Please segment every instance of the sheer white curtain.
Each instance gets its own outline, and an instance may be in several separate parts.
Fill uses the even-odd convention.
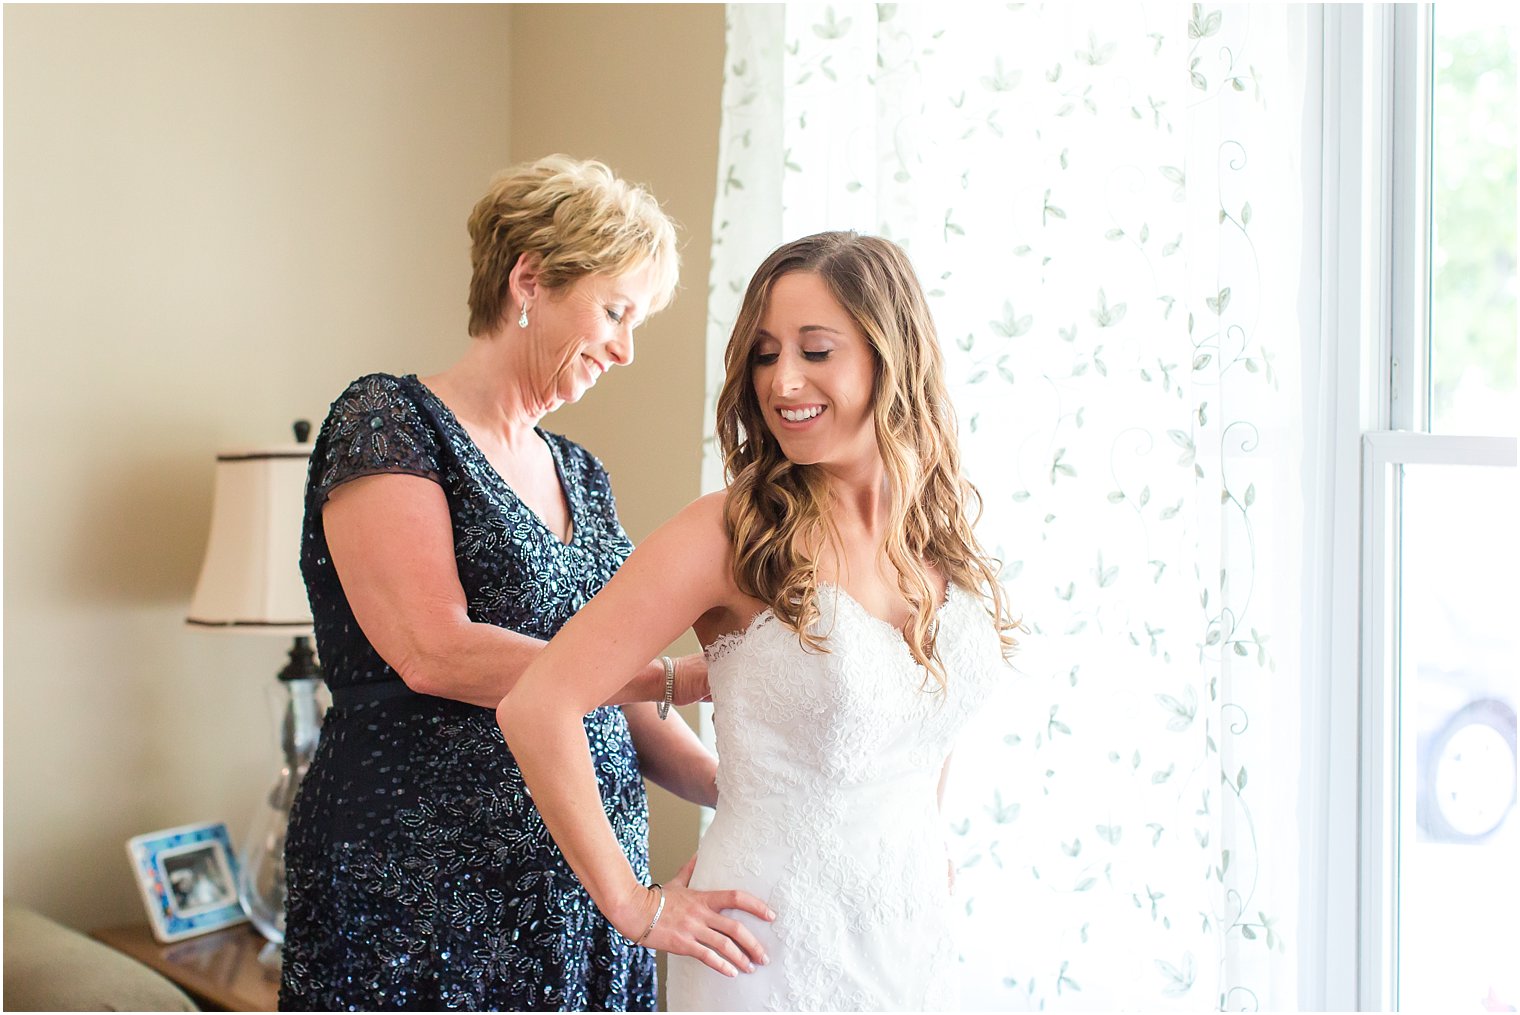
[[[889,236],[908,249],[930,298],[945,349],[968,469],[986,503],[979,533],[1005,564],[1004,580],[1030,628],[1016,678],[958,751],[950,812],[965,922],[962,994],[971,1006],[1009,1008],[1249,1009],[1294,1007],[1298,866],[1302,600],[1313,583],[1301,547],[1307,522],[1302,478],[1320,469],[1303,431],[1317,358],[1301,354],[1313,295],[1300,281],[1303,258],[1319,242],[1303,180],[1308,34],[1304,7],[1141,4],[1061,6],[841,4],[730,5],[708,346],[709,408],[721,378],[721,354],[749,273],[782,239],[843,227]],[[722,469],[708,441],[705,483],[720,486]]]

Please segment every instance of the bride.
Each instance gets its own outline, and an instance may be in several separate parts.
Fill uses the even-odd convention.
[[[1005,672],[1015,629],[991,562],[971,532],[972,490],[963,479],[937,339],[920,286],[903,251],[885,239],[838,232],[808,236],[775,250],[751,279],[727,352],[717,425],[730,486],[694,502],[640,546],[608,585],[564,627],[501,703],[497,717],[546,825],[595,904],[627,938],[670,953],[668,997],[672,1010],[839,1010],[940,1008],[953,1002],[946,852],[937,801],[954,737]],[[718,811],[692,862],[669,884],[644,886],[634,877],[602,808],[581,718],[690,625],[707,652],[720,759]]]

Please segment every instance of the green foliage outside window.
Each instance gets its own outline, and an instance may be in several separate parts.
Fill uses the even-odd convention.
[[[1448,14],[1445,7],[1437,7],[1435,19],[1433,122],[1433,241],[1431,311],[1431,361],[1433,429],[1451,430],[1441,422],[1457,407],[1459,385],[1465,395],[1475,387],[1506,395],[1510,419],[1488,419],[1485,428],[1490,432],[1511,432],[1515,424],[1517,319],[1516,168],[1517,83],[1515,62],[1517,33],[1514,24],[1476,24],[1474,15]]]

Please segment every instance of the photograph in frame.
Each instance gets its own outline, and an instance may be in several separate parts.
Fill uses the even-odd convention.
[[[235,925],[247,920],[238,896],[238,869],[225,822],[207,822],[139,835],[127,841],[127,847],[156,939],[166,943]]]

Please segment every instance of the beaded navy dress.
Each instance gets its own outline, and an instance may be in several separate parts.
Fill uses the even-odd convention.
[[[349,479],[383,472],[431,478],[443,487],[452,521],[456,560],[471,619],[547,640],[608,581],[633,548],[618,520],[606,473],[595,457],[564,437],[539,431],[553,455],[573,521],[573,539],[565,545],[514,495],[448,409],[416,377],[375,374],[357,380],[335,401],[313,448],[307,491],[301,565],[312,605],[318,650],[334,702],[290,820],[286,857],[288,900],[280,1002],[281,1009],[350,1010],[401,1009],[654,1010],[654,954],[625,940],[598,911],[548,834],[489,708],[412,693],[371,646],[355,621],[327,550],[320,510],[330,490]],[[584,719],[605,811],[637,876],[648,882],[646,794],[621,709],[603,706]]]

